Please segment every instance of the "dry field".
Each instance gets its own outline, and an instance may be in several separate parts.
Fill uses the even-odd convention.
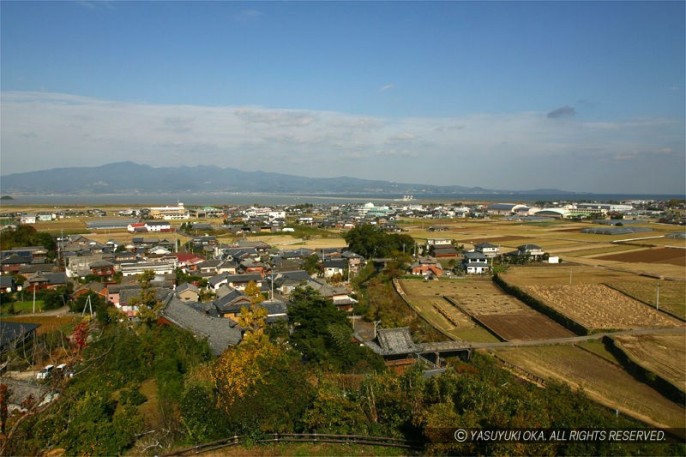
[[[686,250],[678,248],[654,248],[635,251],[625,253],[602,256],[598,259],[633,263],[637,262],[646,263],[665,263],[679,266],[686,267]]]
[[[658,327],[675,327],[684,324],[679,321],[651,308],[646,305],[602,284],[577,284],[575,285],[562,285],[550,286],[536,285],[523,288],[525,292],[590,330],[601,330]]]
[[[682,407],[671,401],[647,385],[636,380],[619,366],[589,352],[573,346],[545,346],[533,348],[507,348],[494,351],[501,358],[529,372],[545,379],[551,379],[567,383],[573,387],[583,389],[584,393],[594,400],[611,408],[616,409],[626,414],[657,426],[683,428],[686,411]]]
[[[663,311],[686,320],[686,282],[652,280],[645,278],[636,279],[629,281],[608,281],[606,284],[611,287],[642,302],[654,307],[658,307],[658,284],[659,286],[659,308]]]
[[[404,297],[410,304],[413,309],[440,331],[454,339],[464,340],[476,342],[494,342],[498,340],[484,329],[476,324],[470,317],[445,299],[441,292],[443,286],[448,290],[452,290],[462,281],[454,280],[446,280],[425,282],[420,280],[411,279],[399,280],[400,288],[404,293]]]
[[[408,280],[401,283],[408,299],[412,303],[421,306],[430,303],[435,308],[444,309],[447,305],[460,312],[456,315],[471,316],[504,340],[528,340],[574,336],[572,332],[501,291],[490,279],[481,278],[467,279],[449,281],[445,280],[428,282]],[[444,299],[444,296],[457,303],[460,309],[454,306]],[[465,322],[456,319],[454,322]]]
[[[630,356],[632,360],[648,370],[662,377],[682,390],[686,392],[686,342],[684,333],[677,335],[625,335],[613,337],[617,346]]]

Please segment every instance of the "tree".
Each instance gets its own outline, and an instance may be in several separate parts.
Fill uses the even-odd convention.
[[[351,342],[352,330],[345,313],[337,309],[331,300],[326,299],[310,287],[305,288],[297,288],[290,296],[289,319],[293,326],[293,330],[290,341],[293,345],[302,355],[304,360],[334,369],[341,369],[347,371],[365,371],[369,369],[380,369],[384,366],[382,360],[368,349]]]
[[[311,275],[319,271],[319,257],[315,254],[313,254],[304,259],[303,266],[302,268],[309,274]]]
[[[156,321],[161,310],[164,304],[157,299],[155,290],[150,284],[156,274],[151,270],[147,270],[139,276],[138,281],[141,288],[140,295],[130,300],[130,304],[138,307],[138,313],[140,320],[151,326]]]

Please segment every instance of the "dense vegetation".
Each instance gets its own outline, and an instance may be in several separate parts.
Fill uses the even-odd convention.
[[[379,258],[395,256],[404,252],[410,253],[414,249],[415,241],[410,235],[396,234],[390,234],[373,225],[366,224],[360,225],[348,231],[344,236],[344,238],[350,250],[366,258]]]
[[[37,246],[42,246],[48,249],[48,258],[54,258],[56,254],[56,241],[48,232],[40,232],[30,225],[18,225],[18,226],[4,230],[0,239],[0,249],[7,250],[18,247]]]
[[[268,336],[262,308],[252,307],[244,312],[240,324],[246,331],[243,341],[217,358],[212,357],[207,345],[175,327],[153,323],[132,324],[107,318],[107,312],[87,326],[80,326],[81,333],[71,340],[80,360],[75,377],[60,387],[61,397],[40,414],[26,415],[11,436],[5,455],[32,455],[51,449],[64,449],[68,455],[154,454],[180,446],[236,435],[248,435],[256,439],[273,432],[357,434],[395,437],[424,444],[424,452],[436,454],[573,454],[639,454],[670,455],[683,454],[684,449],[670,444],[630,444],[599,442],[546,442],[530,444],[518,442],[458,443],[451,438],[451,431],[459,427],[472,430],[501,428],[584,429],[633,428],[637,425],[590,402],[582,393],[552,382],[545,390],[524,382],[498,367],[489,356],[477,354],[469,363],[452,361],[444,374],[426,379],[419,364],[400,375],[386,370],[378,357],[350,341],[347,319],[311,289],[297,291],[293,299],[292,334]]]

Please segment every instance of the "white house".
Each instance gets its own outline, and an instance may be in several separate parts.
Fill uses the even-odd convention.
[[[488,258],[492,258],[496,257],[499,253],[500,247],[491,243],[485,242],[475,244],[474,249],[477,252],[479,252]]]
[[[480,252],[472,251],[464,253],[464,257],[462,262],[462,266],[466,273],[471,274],[481,274],[488,273],[490,269],[490,265],[488,263],[488,258]]]

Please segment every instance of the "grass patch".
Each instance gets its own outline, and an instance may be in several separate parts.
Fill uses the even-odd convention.
[[[579,343],[576,345],[582,349],[586,350],[604,359],[613,364],[620,365],[618,360],[616,358],[612,353],[608,351],[605,345],[602,341],[598,340],[592,340]]]
[[[37,335],[42,335],[57,330],[63,330],[65,333],[70,334],[74,326],[82,320],[82,316],[70,314],[69,315],[57,316],[28,316],[24,317],[20,316],[2,317],[2,321],[9,322],[28,323],[39,324],[40,326],[37,330]]]
[[[26,314],[43,312],[43,304],[44,304],[42,300],[36,300],[35,305],[35,312],[34,309],[34,305],[32,300],[28,301],[18,301],[11,303],[3,303],[0,309],[0,315],[3,317],[10,317],[17,314]],[[14,314],[10,314],[12,309],[14,310]]]

